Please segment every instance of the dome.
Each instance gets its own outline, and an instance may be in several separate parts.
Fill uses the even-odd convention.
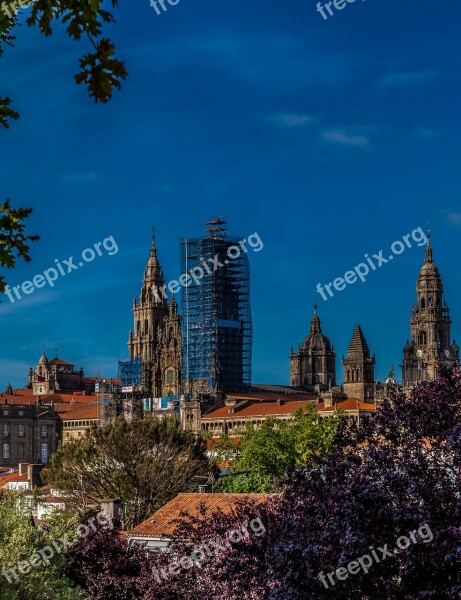
[[[436,279],[438,284],[439,282],[441,286],[441,278],[440,273],[433,261],[433,255],[431,246],[430,241],[430,236],[429,234],[427,240],[427,245],[425,253],[425,261],[423,265],[420,270],[418,278],[418,283],[422,283],[422,280],[431,279]]]
[[[311,321],[311,326],[309,335],[305,338],[302,344],[302,349],[305,351],[312,350],[316,350],[331,351],[331,344],[328,338],[324,335],[322,333],[320,321],[316,311],[316,307],[315,306],[314,315]]]

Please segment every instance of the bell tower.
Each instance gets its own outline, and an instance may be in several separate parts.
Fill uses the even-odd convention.
[[[448,306],[443,297],[443,283],[438,269],[434,263],[430,235],[428,234],[424,263],[419,273],[416,288],[417,299],[412,309],[410,318],[411,342],[407,341],[403,351],[402,375],[404,389],[408,391],[420,382],[436,378],[438,369],[443,362],[450,366],[459,361],[459,348],[454,340],[451,344],[451,320]]]
[[[164,285],[164,275],[157,256],[157,250],[153,233],[149,259],[144,272],[143,283],[140,293],[139,302],[135,297],[133,301],[134,329],[130,330],[128,344],[130,360],[137,358],[141,359],[145,365],[149,365],[151,372],[158,353],[165,319],[168,315],[168,307],[166,295],[161,293]],[[153,382],[151,377],[151,385]]]
[[[335,363],[336,355],[334,346],[332,346],[329,339],[323,334],[319,317],[317,313],[317,306],[315,305],[309,333],[295,353],[291,348],[290,357],[290,385],[298,387],[312,388],[319,385],[320,390],[324,391],[336,385],[336,367]]]
[[[344,377],[344,391],[348,398],[356,398],[363,402],[369,403],[374,402],[375,398],[374,366],[376,361],[375,356],[371,357],[370,351],[366,340],[360,325],[358,324],[355,329],[349,346],[347,356],[343,357]]]

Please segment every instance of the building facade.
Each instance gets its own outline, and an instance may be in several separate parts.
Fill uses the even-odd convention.
[[[3,398],[0,407],[0,419],[2,452],[0,461],[3,466],[14,466],[22,462],[41,464],[47,464],[51,456],[56,450],[61,434],[61,425],[58,415],[52,406],[47,406],[38,402],[33,404],[12,403],[9,399]]]
[[[451,366],[459,361],[459,348],[455,341],[451,341],[451,321],[449,308],[443,297],[444,292],[442,279],[440,273],[433,260],[433,252],[429,234],[424,263],[419,272],[416,287],[416,301],[412,308],[410,321],[411,341],[408,340],[403,350],[402,379],[404,389],[408,392],[420,382],[436,378],[439,367],[443,364]]]
[[[31,367],[28,374],[28,382],[27,387],[33,390],[33,395],[46,395],[56,393],[65,393],[79,390],[90,392],[94,390],[94,383],[86,379],[84,375],[83,369],[76,371],[73,364],[56,357],[50,360],[47,358],[44,350],[34,370]]]
[[[164,276],[157,254],[155,236],[152,236],[150,255],[144,274],[139,300],[135,296],[133,303],[134,328],[130,330],[128,344],[130,361],[134,366],[139,365],[138,383],[142,388],[144,393],[155,398],[180,394],[181,382],[181,318],[178,313],[176,301],[173,296],[169,306],[168,302]]]
[[[290,384],[295,387],[302,387],[306,388],[319,386],[320,390],[325,390],[336,385],[336,355],[334,346],[332,346],[329,340],[322,332],[320,320],[317,314],[317,306],[315,306],[313,317],[311,321],[310,331],[295,353],[291,348],[290,359]]]
[[[374,368],[376,360],[374,356],[372,357],[366,340],[359,323],[355,329],[349,346],[347,356],[343,357],[344,379],[344,391],[348,398],[356,398],[362,402],[369,403],[373,402],[375,398],[375,381]]]

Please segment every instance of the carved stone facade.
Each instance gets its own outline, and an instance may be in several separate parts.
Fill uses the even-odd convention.
[[[178,396],[181,392],[181,352],[182,340],[180,323],[181,319],[174,296],[168,305],[163,271],[158,260],[154,235],[150,251],[150,256],[145,270],[139,300],[135,296],[133,303],[134,329],[130,331],[128,343],[130,360],[139,358],[143,365],[142,369],[145,375],[145,387],[153,397]]]
[[[64,393],[74,391],[85,391],[90,392],[94,390],[94,385],[85,379],[83,369],[75,372],[74,365],[57,357],[51,360],[47,359],[44,350],[35,369],[30,369],[28,375],[28,388],[33,390],[33,395],[44,395],[56,393]]]
[[[371,357],[368,345],[360,325],[356,325],[348,350],[347,356],[343,357],[344,377],[344,391],[348,398],[355,398],[363,402],[370,403],[374,401],[375,397],[375,387],[374,366],[376,361],[375,356]]]
[[[450,366],[459,361],[459,348],[455,341],[451,342],[451,320],[448,306],[443,297],[443,283],[438,269],[433,261],[433,253],[430,241],[430,235],[428,238],[424,263],[419,273],[416,288],[417,300],[412,308],[410,321],[411,341],[408,341],[403,350],[402,377],[404,389],[408,392],[421,381],[434,379],[440,366],[445,363]]]
[[[298,348],[297,352],[290,351],[290,385],[297,387],[302,387],[306,388],[318,386],[322,390],[328,389],[336,385],[336,367],[335,362],[336,356],[334,346],[331,345],[329,340],[322,332],[320,320],[317,314],[317,307],[315,307],[309,334]]]

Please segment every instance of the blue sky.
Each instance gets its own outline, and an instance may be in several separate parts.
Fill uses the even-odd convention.
[[[41,234],[41,241],[33,245],[31,262],[6,273],[10,286],[19,284],[112,235],[120,252],[103,256],[12,305],[4,295],[0,307],[0,388],[25,385],[28,367],[37,363],[43,344],[51,357],[55,351],[90,375],[115,376],[117,360],[126,357],[133,295],[138,294],[149,248],[152,223],[156,229],[159,256],[168,280],[179,275],[179,239],[201,234],[206,220],[218,214],[226,216],[231,233],[245,237],[257,231],[265,244],[261,252],[251,254],[254,333],[253,380],[257,382],[289,383],[289,346],[299,344],[307,333],[316,298],[323,329],[338,349],[338,379],[342,382],[341,355],[345,353],[356,322],[360,322],[377,361],[376,376],[384,379],[392,362],[398,365],[409,330],[409,312],[415,297],[415,282],[425,251],[415,246],[369,276],[324,302],[316,292],[316,284],[332,282],[363,260],[364,253],[375,254],[418,227],[431,226],[435,260],[441,271],[453,320],[452,338],[461,339],[461,282],[458,273],[461,220],[460,189],[461,160],[459,102],[461,96],[459,22],[461,6],[453,2],[373,0],[348,5],[326,21],[317,13],[314,0],[275,1],[183,0],[158,16],[147,0],[122,0],[115,25],[107,28],[130,75],[108,106],[96,105],[72,79],[86,45],[69,41],[58,27],[50,39],[27,27],[17,28],[17,44],[0,59],[0,94],[11,96],[22,117],[9,131],[0,131],[0,196],[34,209],[28,232]]]

